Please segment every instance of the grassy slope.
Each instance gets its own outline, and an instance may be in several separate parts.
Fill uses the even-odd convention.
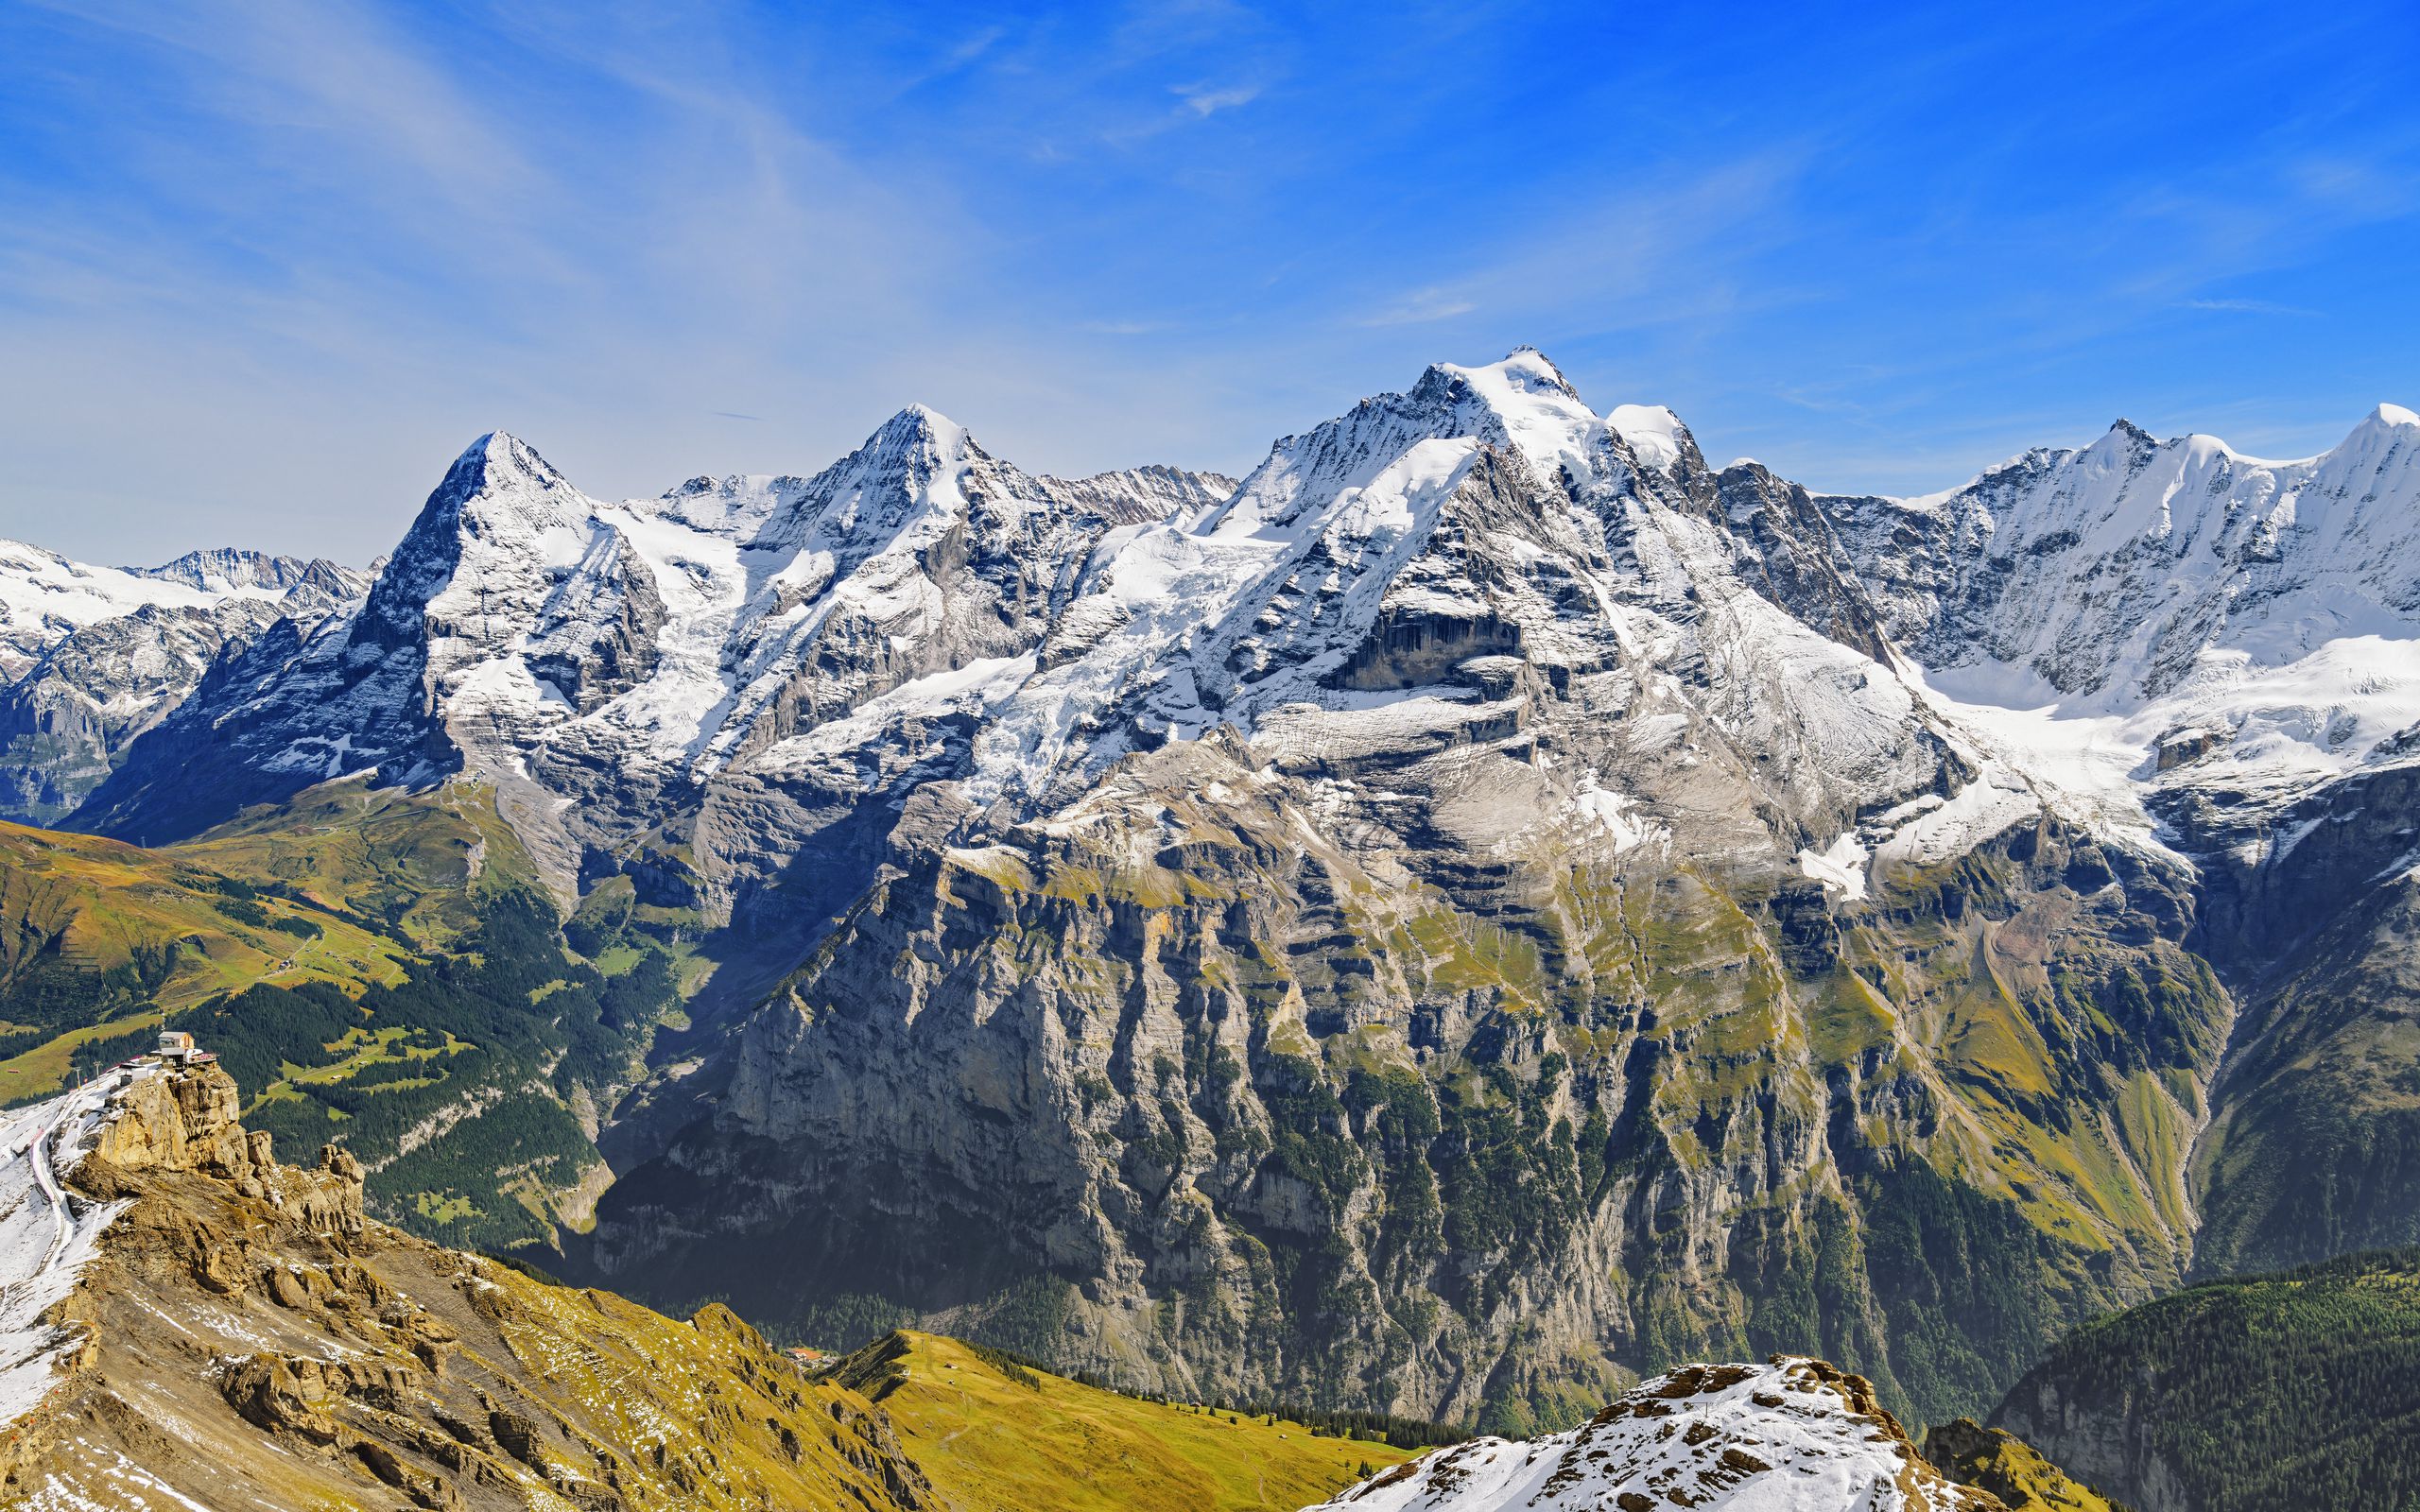
[[[290,889],[323,904],[385,922],[424,948],[443,947],[472,925],[475,892],[501,885],[537,886],[535,868],[494,809],[492,796],[475,784],[459,784],[424,793],[372,788],[360,781],[337,781],[306,790],[283,806],[251,810],[206,834],[164,852],[225,873]]]
[[[12,1030],[52,1030],[44,1040],[0,1060],[0,1101],[18,1101],[56,1090],[67,1075],[78,1045],[148,1025],[217,994],[264,981],[290,987],[321,982],[357,995],[368,984],[402,981],[406,950],[394,940],[307,902],[251,891],[249,885],[175,852],[146,850],[113,841],[0,823],[0,1013]]]
[[[247,1112],[288,1152],[342,1141],[370,1167],[374,1210],[461,1246],[544,1242],[560,1223],[581,1222],[602,1167],[579,1116],[628,1080],[653,1022],[677,1015],[680,979],[691,964],[652,916],[585,921],[581,938],[608,960],[600,970],[567,953],[532,863],[481,786],[460,782],[411,794],[340,780],[246,814],[192,842],[153,850],[76,834],[0,825],[0,1099],[22,1100],[52,1091],[79,1068],[129,1054],[161,1022],[193,1030],[248,1087]]]
[[[700,1507],[747,1504],[756,1496],[779,1505],[863,1509],[893,1505],[880,1475],[851,1459],[832,1409],[838,1402],[863,1409],[837,1387],[810,1383],[743,1321],[721,1307],[708,1307],[687,1322],[669,1318],[607,1292],[564,1289],[490,1263],[478,1273],[505,1295],[484,1304],[529,1381],[624,1450],[639,1475],[664,1481],[669,1503]]]
[[[2002,1431],[1985,1428],[1963,1418],[1929,1431],[1923,1446],[1924,1456],[1952,1480],[1991,1492],[2012,1512],[2125,1512],[2124,1508],[2073,1479],[2030,1444]]]
[[[1314,1436],[1306,1427],[1151,1402],[1036,1372],[1036,1385],[1022,1384],[958,1341],[913,1332],[901,1334],[908,1348],[891,1368],[904,1370],[904,1379],[866,1387],[891,1417],[905,1447],[955,1512],[1108,1512],[1147,1507],[1165,1512],[1224,1512],[1266,1508],[1287,1512],[1321,1501],[1359,1477],[1363,1465],[1375,1469],[1408,1458],[1406,1452],[1379,1443]]]

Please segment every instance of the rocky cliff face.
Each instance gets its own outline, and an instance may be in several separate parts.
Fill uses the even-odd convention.
[[[190,1505],[671,1508],[848,1504],[876,1511],[929,1506],[929,1492],[877,1409],[849,1392],[816,1384],[728,1312],[714,1308],[683,1325],[603,1294],[569,1292],[490,1262],[411,1240],[362,1216],[360,1167],[332,1145],[308,1171],[285,1166],[237,1122],[235,1084],[213,1066],[182,1072],[145,1066],[60,1115],[81,1129],[67,1201],[90,1205],[101,1227],[91,1256],[47,1322],[77,1341],[32,1404],[18,1403],[0,1459],[0,1490],[27,1505]]]
[[[1142,1384],[1191,1395],[1285,1395],[1514,1425],[1565,1418],[1633,1374],[1676,1357],[1793,1345],[1858,1357],[1903,1400],[1984,1403],[2064,1318],[2172,1282],[2184,1267],[2190,1216],[2170,1150],[2184,1147],[2224,1020],[2215,985],[2176,944],[2186,915],[2171,880],[2044,821],[1953,865],[1898,871],[1853,908],[1810,881],[1762,885],[1613,831],[1544,830],[1473,867],[1457,825],[1499,823],[1504,806],[1574,803],[1512,783],[1575,732],[1538,719],[1520,731],[1386,752],[1383,800],[1339,790],[1361,768],[1329,751],[1269,761],[1233,741],[1178,745],[1121,765],[1103,794],[982,845],[912,855],[746,1032],[723,1113],[608,1194],[596,1240],[605,1272],[678,1296],[703,1278],[775,1315],[872,1297]],[[1917,1342],[1938,1328],[1962,1339],[1940,1353]]]

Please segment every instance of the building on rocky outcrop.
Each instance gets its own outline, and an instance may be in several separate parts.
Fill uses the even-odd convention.
[[[18,1111],[0,1137],[0,1506],[78,1507],[195,1506],[649,1509],[788,1505],[902,1512],[931,1505],[929,1489],[878,1409],[852,1392],[820,1383],[724,1308],[681,1323],[601,1292],[571,1290],[495,1261],[426,1244],[364,1217],[361,1163],[332,1143],[308,1168],[281,1164],[267,1134],[244,1128],[236,1082],[199,1055],[133,1061],[74,1091]]]

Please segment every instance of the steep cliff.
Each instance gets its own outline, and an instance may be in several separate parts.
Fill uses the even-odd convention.
[[[0,1254],[12,1268],[9,1299],[63,1276],[41,1314],[7,1335],[8,1434],[0,1449],[0,1488],[15,1504],[89,1508],[181,1505],[672,1508],[806,1505],[909,1510],[934,1504],[881,1413],[854,1393],[817,1383],[726,1311],[711,1308],[684,1325],[601,1293],[567,1291],[492,1262],[415,1241],[363,1216],[360,1166],[333,1145],[311,1170],[285,1166],[236,1121],[236,1085],[214,1065],[182,1070],[145,1061],[20,1115],[9,1135]],[[16,1241],[63,1224],[70,1242],[38,1248]]]

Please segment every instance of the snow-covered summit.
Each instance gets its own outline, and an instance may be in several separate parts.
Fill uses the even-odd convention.
[[[132,570],[140,576],[182,583],[214,594],[232,595],[248,592],[282,595],[299,589],[313,589],[337,599],[356,597],[367,588],[371,576],[323,558],[305,559],[238,548],[222,547],[192,551],[158,567]]]
[[[1617,1512],[1621,1509],[1683,1506],[1707,1512],[1979,1512],[1997,1502],[1949,1481],[1925,1460],[1863,1381],[1808,1358],[1778,1357],[1767,1365],[1689,1366],[1641,1384],[1572,1431],[1525,1443],[1488,1437],[1436,1451],[1369,1479],[1310,1512]]]
[[[2167,789],[2194,788],[2258,799],[2257,813],[2364,764],[2408,760],[2393,739],[2420,720],[2420,419],[2397,405],[2379,405],[2330,452],[2290,462],[2253,458],[2206,435],[2158,440],[2123,420],[2085,448],[2034,450],[1950,492],[1919,500],[1832,497],[1822,503],[1895,644],[1916,663],[1943,707],[2016,761],[2066,786],[2134,801]]]
[[[1649,470],[1547,358],[1526,348],[1493,365],[1430,367],[1408,391],[1374,397],[1312,430],[1282,439],[1222,505],[1112,541],[1043,647],[1042,662],[977,740],[976,793],[1052,793],[1135,747],[1227,727],[1252,737],[1273,712],[1304,704],[1349,717],[1379,704],[1477,696],[1464,663],[1507,656],[1562,679],[1622,665],[1661,690],[1683,684],[1648,676],[1659,666],[1699,682],[1716,657],[1740,678],[1693,705],[1699,714],[1737,720],[1736,738],[1764,742],[1750,727],[1801,710],[1829,731],[1822,743],[1876,762],[1886,782],[1919,782],[1907,698],[1890,675],[1873,679],[1826,604],[1855,599],[1809,502],[1763,472],[1716,477],[1702,467]],[[1831,781],[1809,770],[1809,798]]]
[[[1623,404],[1616,406],[1608,415],[1609,425],[1628,442],[1640,463],[1667,472],[1697,450],[1692,437],[1674,411],[1663,405]]]
[[[0,540],[0,674],[15,677],[43,651],[83,627],[133,614],[144,610],[211,611],[234,597],[273,604],[290,591],[315,585],[324,590],[342,584],[341,570],[333,565],[232,550],[193,553],[156,569],[128,569],[83,563],[24,542]]]
[[[2086,448],[2034,450],[1950,493],[1918,501],[1841,498],[1825,502],[1866,582],[1877,593],[1892,631],[1946,687],[2107,713],[2165,694],[2193,676],[2205,655],[2235,653],[2257,665],[2283,665],[2342,635],[2411,635],[2420,625],[2420,416],[2381,404],[2329,453],[2287,463],[2249,457],[2206,435],[2160,441],[2122,420]]]
[[[1170,471],[1063,485],[1033,477],[987,453],[960,425],[920,404],[888,419],[858,449],[814,475],[699,477],[657,498],[612,503],[584,494],[525,441],[501,431],[479,438],[451,465],[358,610],[234,666],[165,761],[225,764],[226,801],[253,801],[309,782],[376,770],[388,781],[414,781],[466,765],[526,794],[531,821],[641,829],[690,802],[724,770],[918,679],[1022,655],[1039,642],[1101,536],[1214,496],[1207,482]],[[162,770],[134,772],[97,801],[95,822],[117,824],[122,805],[187,801]],[[610,784],[614,799],[572,811],[560,799]],[[540,849],[570,865],[569,840]]]

